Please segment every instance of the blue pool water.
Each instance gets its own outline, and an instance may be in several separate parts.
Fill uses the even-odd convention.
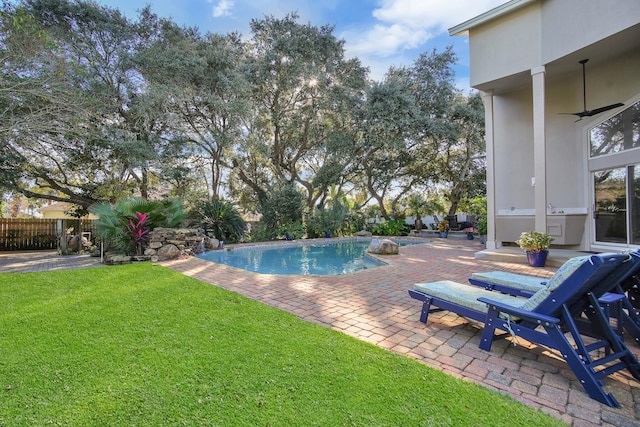
[[[366,254],[370,241],[365,239],[355,241],[340,241],[328,243],[300,244],[269,246],[260,246],[221,251],[212,251],[198,255],[199,258],[263,274],[298,275],[340,275],[384,265],[384,263]]]

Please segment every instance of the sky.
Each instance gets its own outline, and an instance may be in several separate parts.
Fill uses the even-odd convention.
[[[212,33],[225,34],[236,31],[246,38],[251,38],[250,23],[252,19],[261,19],[268,15],[279,19],[289,13],[297,12],[300,24],[329,25],[334,27],[333,35],[345,41],[346,58],[357,57],[370,71],[370,78],[380,81],[390,66],[410,66],[421,54],[435,49],[439,52],[452,45],[459,61],[454,68],[456,75],[456,85],[466,93],[469,88],[469,57],[467,36],[449,36],[448,29],[506,2],[508,0],[177,0],[96,0],[100,4],[118,9],[131,19],[137,19],[138,11],[148,5],[155,14],[165,18],[170,18],[179,25],[199,28],[201,33]]]

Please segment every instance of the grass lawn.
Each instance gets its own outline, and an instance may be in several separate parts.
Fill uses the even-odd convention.
[[[0,426],[68,425],[81,426],[175,426],[179,425],[234,426],[525,426],[563,425],[549,416],[474,384],[458,380],[412,360],[323,327],[303,321],[290,314],[184,276],[163,267],[144,264],[58,272],[0,274]]]

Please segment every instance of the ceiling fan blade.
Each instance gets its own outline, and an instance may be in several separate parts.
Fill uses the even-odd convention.
[[[582,113],[589,113],[584,115],[586,116],[592,116],[609,110],[617,108],[624,105],[623,103],[618,103],[614,104],[598,108],[588,111]]]
[[[582,65],[583,85],[583,106],[584,110],[580,112],[572,113],[559,113],[562,114],[568,114],[577,116],[581,119],[585,117],[590,117],[595,115],[624,105],[623,103],[618,103],[598,108],[591,110],[587,110],[586,95],[586,69],[585,65],[588,59],[584,59],[578,62]]]

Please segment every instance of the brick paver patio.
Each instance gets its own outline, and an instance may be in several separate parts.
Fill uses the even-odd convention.
[[[403,354],[457,377],[477,382],[500,392],[505,392],[527,405],[540,409],[572,426],[640,426],[640,384],[625,370],[606,380],[607,390],[613,392],[623,407],[618,409],[609,407],[589,398],[576,378],[557,353],[521,340],[516,347],[510,339],[495,342],[490,353],[478,349],[480,333],[464,319],[445,311],[431,314],[427,326],[419,322],[421,303],[409,297],[407,291],[414,283],[446,279],[465,282],[473,271],[502,270],[547,277],[553,274],[554,268],[531,268],[526,265],[474,259],[474,253],[482,248],[478,242],[459,239],[435,239],[428,245],[402,246],[400,255],[388,257],[390,265],[343,276],[290,276],[262,275],[193,258],[163,263],[168,267],[185,274],[294,314],[301,318],[345,333],[397,353]]]

